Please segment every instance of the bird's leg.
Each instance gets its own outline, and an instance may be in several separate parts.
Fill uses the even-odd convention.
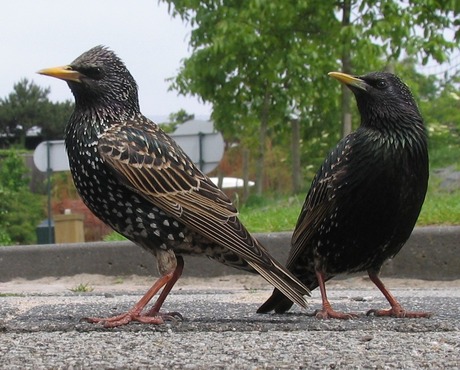
[[[351,313],[344,313],[333,310],[329,302],[327,297],[325,283],[324,273],[317,270],[316,273],[317,278],[321,294],[322,300],[322,309],[314,312],[315,317],[319,319],[327,319],[331,318],[338,319],[351,319],[358,316],[357,314]]]
[[[375,316],[390,316],[400,318],[420,318],[429,317],[433,314],[429,312],[420,312],[406,311],[396,299],[389,291],[384,285],[378,275],[378,272],[368,271],[368,275],[371,280],[383,294],[390,304],[392,308],[385,310],[381,310],[373,309],[369,310],[366,314],[367,315],[373,314]]]
[[[148,303],[153,297],[172,277],[173,273],[166,275],[159,278],[141,299],[127,312],[123,314],[116,316],[105,318],[99,318],[93,317],[85,318],[82,320],[92,323],[103,323],[105,327],[114,327],[123,325],[127,324],[132,321],[140,321],[137,319],[141,318],[141,312]],[[150,323],[155,324],[161,324],[165,322],[162,317],[152,318]]]
[[[177,265],[172,277],[167,283],[163,289],[155,304],[144,316],[151,317],[159,316],[159,312],[166,298],[173,287],[182,274],[184,266],[184,261],[181,256],[177,256]],[[177,312],[171,312],[162,314],[172,317],[176,317],[182,320],[182,315]]]
[[[165,320],[176,320],[177,317],[181,318],[180,313],[159,313],[159,310],[164,301],[174,285],[181,275],[184,264],[182,257],[179,256],[177,265],[172,271],[160,277],[140,300],[127,312],[123,314],[106,318],[84,318],[83,320],[93,323],[103,323],[105,328],[106,327],[110,328],[125,325],[133,321],[149,324],[163,324]],[[153,308],[145,314],[141,312],[154,296],[163,286],[164,288]]]

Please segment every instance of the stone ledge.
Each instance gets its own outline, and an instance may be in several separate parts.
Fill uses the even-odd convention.
[[[97,242],[93,243],[58,244],[0,247],[0,281],[8,281],[18,278],[31,280],[49,276],[71,276],[82,273],[115,276],[138,275],[157,275],[155,257],[130,242]],[[449,226],[437,227],[416,227],[411,237],[398,255],[383,266],[382,276],[401,278],[413,278],[431,280],[448,280],[460,278],[460,226]],[[184,276],[201,277],[245,273],[202,257],[185,256]],[[276,259],[284,263],[287,257],[291,235],[290,231],[279,233],[254,234]]]

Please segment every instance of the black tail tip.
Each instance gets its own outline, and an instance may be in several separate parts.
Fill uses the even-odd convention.
[[[276,289],[269,298],[269,299],[258,308],[257,313],[263,313],[261,314],[268,313],[274,311],[280,314],[284,313],[289,310],[293,306],[293,302]]]

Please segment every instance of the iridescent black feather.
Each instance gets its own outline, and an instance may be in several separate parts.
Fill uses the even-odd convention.
[[[315,177],[300,214],[292,239],[292,246],[286,267],[292,272],[311,290],[318,286],[316,271],[322,272],[326,281],[339,273],[366,271],[378,273],[384,261],[396,255],[410,236],[420,212],[426,193],[429,173],[428,168],[427,138],[422,118],[410,91],[394,74],[377,72],[356,78],[358,86],[348,85],[355,95],[361,117],[361,124],[358,129],[339,142],[327,157]],[[260,308],[258,312],[286,312],[293,303],[276,289],[271,298]]]

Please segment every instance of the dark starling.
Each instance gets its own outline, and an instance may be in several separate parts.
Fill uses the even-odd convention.
[[[237,217],[237,211],[227,196],[205,175],[199,170],[177,144],[154,123],[140,113],[136,82],[121,60],[110,50],[102,46],[97,46],[84,53],[69,65],[42,70],[38,73],[62,79],[67,82],[75,98],[75,109],[66,127],[65,140],[71,171],[75,185],[84,202],[94,214],[122,235],[155,255],[161,277],[135,306],[127,313],[109,318],[89,318],[89,322],[102,322],[107,327],[119,326],[132,321],[157,324],[172,316],[159,312],[163,302],[181,274],[183,267],[182,254],[201,254],[233,267],[258,273],[299,305],[306,307],[305,295],[310,293],[299,281],[271,256],[261,244],[249,234]],[[144,312],[145,306],[162,287],[164,287],[153,308]]]
[[[338,274],[365,271],[390,303],[392,309],[368,311],[378,316],[415,317],[428,317],[429,313],[405,311],[383,284],[378,275],[383,263],[398,253],[411,234],[421,209],[426,193],[429,173],[428,167],[427,137],[421,115],[409,89],[397,76],[389,73],[377,72],[358,77],[332,71],[330,75],[348,86],[355,96],[361,117],[361,125],[357,130],[340,141],[327,157],[315,177],[300,214],[292,239],[292,246],[287,264],[288,269],[312,290],[319,286],[322,298],[322,310],[315,313],[318,318],[350,318],[357,315],[333,311],[327,298],[325,282]],[[293,304],[276,288],[271,297],[257,311],[263,313],[273,310],[278,313],[286,312]]]

